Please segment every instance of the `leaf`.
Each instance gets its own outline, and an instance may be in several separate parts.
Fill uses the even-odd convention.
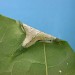
[[[26,34],[21,30],[20,23],[15,20],[8,18],[4,16],[0,15],[0,75],[75,75],[75,53],[66,41],[62,41],[62,40],[58,42],[54,41],[53,43],[46,43],[37,41],[35,44],[27,48],[23,48],[21,45],[23,40],[24,40]]]

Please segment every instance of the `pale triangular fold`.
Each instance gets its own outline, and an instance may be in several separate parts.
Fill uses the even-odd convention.
[[[53,43],[51,42],[57,38],[49,34],[47,34],[36,29],[29,26],[25,24],[21,24],[23,25],[21,26],[23,31],[26,33],[26,36],[22,44],[22,46],[26,48],[31,46],[31,45],[35,44],[35,42],[39,40],[43,42]]]

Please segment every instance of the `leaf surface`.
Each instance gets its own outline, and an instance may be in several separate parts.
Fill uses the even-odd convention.
[[[24,39],[26,34],[24,33],[23,32],[20,27],[20,24],[15,20],[5,17],[1,15],[0,16],[0,75],[75,75],[75,53],[66,41],[62,41],[62,39],[60,42],[46,43],[37,41],[35,44],[28,48],[24,48],[21,46],[22,42]]]

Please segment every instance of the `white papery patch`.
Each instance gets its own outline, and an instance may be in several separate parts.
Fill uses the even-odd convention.
[[[42,42],[51,43],[52,41],[56,39],[57,38],[53,36],[40,31],[25,24],[22,24],[21,26],[22,30],[26,33],[26,36],[22,44],[22,46],[26,48],[31,46],[32,45],[37,41],[40,40]]]
[[[59,70],[59,74],[60,73],[63,71]]]

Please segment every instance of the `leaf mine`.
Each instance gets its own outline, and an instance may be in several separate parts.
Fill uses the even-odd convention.
[[[26,34],[26,36],[22,44],[22,46],[26,48],[29,47],[35,43],[35,42],[40,40],[41,42],[52,43],[54,39],[55,41],[56,37],[53,36],[40,31],[25,24],[22,24],[21,29],[22,27],[22,29]]]

